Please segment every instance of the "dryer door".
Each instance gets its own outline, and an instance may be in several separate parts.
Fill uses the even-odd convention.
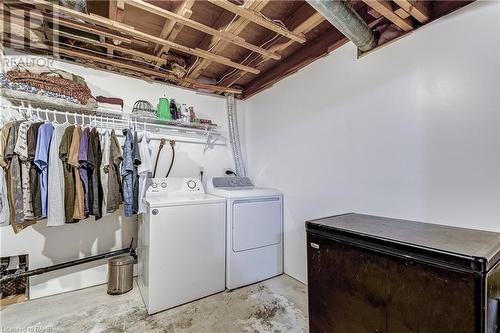
[[[280,197],[272,197],[270,198],[265,198],[242,200],[234,200],[232,208],[232,229],[233,251],[238,252],[277,244],[281,242],[282,226],[282,202]]]

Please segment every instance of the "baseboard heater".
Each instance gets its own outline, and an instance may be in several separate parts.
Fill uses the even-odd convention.
[[[33,270],[1,276],[0,283],[3,283],[8,281],[32,276],[39,275],[49,272],[74,266],[90,262],[113,257],[120,255],[127,254],[131,255],[135,258],[137,258],[136,251],[132,248],[133,238],[129,247],[122,249],[109,252],[88,257],[70,261],[50,266],[38,268]]]

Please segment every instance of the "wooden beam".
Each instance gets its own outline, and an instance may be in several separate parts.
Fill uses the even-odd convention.
[[[234,44],[252,51],[274,59],[278,59],[281,57],[263,48],[259,47],[247,42],[242,38],[236,35],[224,31],[220,31],[211,27],[169,11],[145,2],[141,0],[125,0],[127,4],[159,16],[172,20],[199,31],[230,42]]]
[[[210,52],[215,54],[223,52],[228,45],[230,45],[229,42],[219,39],[212,43],[212,38],[206,37],[201,43],[200,45],[210,46]],[[231,21],[230,25],[225,27],[225,30],[236,35],[237,35],[243,31],[251,21],[243,17],[238,17],[233,21]],[[211,62],[210,60],[202,59],[201,61],[197,62],[189,72],[188,77],[192,78],[196,78],[200,76],[201,72],[209,66]],[[248,7],[247,8],[256,11],[262,10],[269,2],[271,0],[256,0],[254,1],[250,1],[246,3]]]
[[[174,42],[177,36],[183,28],[183,24],[179,24],[172,20],[166,20],[161,32],[160,37]],[[189,18],[192,14],[191,9],[195,2],[195,0],[185,0],[179,7],[175,13],[184,17]],[[167,53],[170,49],[169,47],[158,45],[154,51],[157,56],[161,56],[163,53]]]
[[[150,75],[154,77],[159,77],[177,82],[187,81],[192,86],[196,88],[207,89],[212,91],[219,90],[219,87],[212,85],[199,83],[193,80],[179,78],[171,74],[161,72],[161,71],[154,70],[127,64],[108,59],[70,50],[65,48],[61,48],[60,52],[66,55],[73,57],[85,59],[101,63],[136,71]],[[225,92],[237,93],[241,93],[240,89],[227,88]]]
[[[89,15],[61,6],[53,4],[44,0],[19,0],[22,2],[30,4],[35,4],[45,6],[53,11],[64,14],[92,23],[97,24],[116,31],[150,42],[168,46],[179,51],[206,59],[231,67],[244,70],[256,74],[261,73],[257,69],[239,64],[225,57],[213,54],[201,49],[188,47],[136,30],[112,20],[95,15]]]
[[[297,51],[279,62],[273,67],[267,70],[244,86],[244,91],[243,98],[248,98],[265,89],[273,85],[277,82],[296,72],[314,61],[328,54],[349,41],[345,36],[336,29],[332,28],[318,36],[314,39],[309,41]],[[372,27],[384,19],[383,17],[375,19],[367,13],[366,9],[358,12],[364,21],[371,27]]]
[[[407,12],[412,16],[422,23],[426,23],[430,18],[428,6],[428,1],[416,0],[394,0],[395,3]]]
[[[335,29],[321,35],[305,44],[303,47],[292,55],[281,61],[278,65],[267,70],[250,82],[244,87],[244,91],[243,98],[245,99],[273,85],[280,80],[294,73],[301,68],[321,57],[322,57],[328,54],[333,46],[336,47],[343,45],[349,41],[342,33]]]
[[[413,29],[413,24],[410,18],[403,19],[395,13],[393,8],[392,1],[388,0],[363,0],[367,5],[375,10],[385,17],[390,21],[406,32]]]
[[[123,15],[124,8],[124,4],[123,0],[109,0],[108,3],[109,7],[108,8],[108,15],[109,19],[120,22],[122,22],[124,14]],[[113,49],[108,47],[107,51],[108,55],[112,57],[113,53]],[[103,38],[105,37],[100,37]]]
[[[297,42],[301,43],[305,43],[307,40],[303,34],[297,34],[276,24],[273,22],[268,20],[262,16],[258,13],[253,11],[246,8],[240,7],[226,0],[208,0],[209,2],[233,13],[237,15],[245,18],[263,27],[273,31]]]
[[[394,12],[400,17],[403,19],[405,19],[411,16],[410,15],[410,14],[403,9],[401,8],[397,8]]]
[[[76,21],[54,16],[46,13],[41,13],[37,11],[29,11],[29,18],[31,19],[36,18],[41,20],[45,20],[52,23],[56,26],[63,26],[74,29],[80,31],[98,35],[98,36],[102,36],[122,43],[129,44],[131,43],[131,39],[122,35],[118,35],[102,28],[95,26],[83,23],[76,22]]]
[[[315,11],[312,15],[298,25],[293,31],[297,33],[301,33],[305,34],[309,32],[313,29],[320,24],[325,21],[324,16],[318,12]],[[234,74],[230,75],[223,81],[219,84],[230,86],[237,82],[247,74],[241,71],[236,71]],[[293,41],[287,40],[285,43],[276,44],[268,49],[278,53],[282,53],[282,52],[293,44]],[[262,59],[257,63],[256,67],[261,66],[270,59]]]
[[[53,30],[54,35],[57,35],[62,37],[69,38],[90,44],[101,47],[121,52],[128,55],[138,57],[155,62],[162,63],[160,64],[165,64],[166,60],[150,54],[127,48],[108,43],[105,43],[88,38],[68,33],[61,31]],[[130,57],[130,61],[138,61]]]
[[[194,80],[178,78],[175,75],[156,70],[151,69],[117,61],[109,59],[105,57],[101,57],[78,51],[75,51],[66,47],[58,46],[58,51],[59,53],[75,59],[86,60],[104,65],[120,68],[133,71],[139,74],[145,74],[152,77],[156,77],[175,82],[185,82],[189,83],[189,86],[195,88],[208,90],[213,92],[221,90],[221,87],[213,85],[200,83]],[[243,92],[239,89],[226,87],[228,88],[224,90],[229,93],[240,94]],[[25,51],[25,46],[22,42],[17,45]],[[46,48],[42,48],[41,51],[47,51]],[[16,47],[15,42],[12,47]],[[29,46],[35,49],[33,45]],[[24,38],[23,36],[19,36],[17,37]]]
[[[372,17],[377,18],[381,17],[381,14],[377,12],[377,11],[372,8],[371,7],[368,11],[368,12]]]

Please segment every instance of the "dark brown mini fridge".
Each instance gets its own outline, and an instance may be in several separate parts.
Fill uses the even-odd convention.
[[[499,332],[500,268],[500,233],[482,231],[358,214],[346,214],[306,222],[308,267],[309,333],[488,333]]]

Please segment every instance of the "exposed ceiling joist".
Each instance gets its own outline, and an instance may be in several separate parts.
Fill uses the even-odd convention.
[[[254,74],[260,74],[259,70],[247,66],[241,65],[225,57],[212,54],[211,53],[201,49],[188,47],[139,31],[117,22],[97,15],[87,14],[82,13],[62,6],[56,5],[44,0],[19,0],[28,4],[35,4],[48,7],[50,9],[59,13],[69,15],[91,23],[97,24],[146,41],[171,47],[173,49],[189,54],[208,59],[215,62],[231,67],[244,70]]]
[[[325,21],[324,17],[313,9],[306,1],[247,0],[240,6],[243,0],[129,0],[87,1],[88,14],[59,5],[53,0],[4,0],[4,28],[10,26],[9,33],[0,34],[9,48],[11,39],[16,41],[13,47],[41,54],[58,55],[69,61],[81,61],[87,66],[109,70],[150,80],[168,81],[182,86],[207,90],[217,93],[225,92],[242,93],[247,98],[269,87],[347,42],[347,38]],[[347,2],[352,6],[351,17],[358,15],[370,26],[369,32],[375,27],[382,32],[388,20],[403,30],[410,31],[466,5],[474,0],[316,0],[316,2]],[[184,58],[188,55],[197,57],[184,78],[179,66],[185,68],[190,62],[174,65],[177,54]],[[172,65],[172,70],[165,69],[162,65]],[[385,38],[380,43],[387,43]]]
[[[297,26],[293,31],[297,33],[301,33],[306,34],[320,24],[325,21],[325,17],[316,11],[314,14],[310,16],[304,21]],[[219,84],[230,86],[236,83],[243,77],[247,74],[241,71],[238,71],[224,80]],[[269,49],[277,53],[281,53],[295,42],[291,40],[286,41],[286,42],[274,45]],[[257,63],[256,67],[258,68],[269,60],[264,58]]]
[[[108,13],[108,17],[112,20],[116,21],[121,22],[123,21],[124,13],[124,4],[123,0],[110,0],[109,2]],[[113,49],[108,47],[108,55],[111,56],[113,55]],[[102,40],[105,37],[101,36]]]
[[[394,0],[395,3],[420,22],[425,24],[430,18],[428,6],[428,1],[416,0]]]
[[[166,39],[170,41],[174,41],[179,33],[182,31],[183,25],[176,22],[172,20],[166,20],[161,33],[160,38]],[[175,13],[187,18],[191,17],[192,13],[191,9],[194,4],[195,0],[184,0]],[[164,53],[168,53],[170,49],[169,47],[161,45],[157,45],[154,51],[155,55],[159,57]]]
[[[60,31],[53,30],[54,35],[72,39],[97,46],[117,51],[121,52],[127,55],[138,57],[143,59],[162,64],[162,65],[166,63],[166,60],[156,56],[150,54],[127,48],[107,43],[105,43],[84,37]],[[145,61],[136,60],[130,57],[130,61],[144,62]]]
[[[411,31],[414,27],[412,22],[410,18],[404,19],[397,15],[394,10],[392,1],[388,0],[363,0],[366,4],[378,12],[404,31]]]
[[[236,17],[224,28],[229,32],[235,34],[241,33],[251,22],[251,21],[243,17]],[[205,69],[210,65],[211,61],[206,59],[203,59],[195,64],[188,74],[188,77],[192,78],[196,78],[200,76],[201,72]],[[219,39],[209,47],[211,53],[217,54],[223,52],[229,44],[227,41],[221,40]],[[269,2],[271,0],[256,0],[248,3],[248,8],[250,10],[258,11],[263,9]],[[201,43],[210,45],[212,41],[208,38]]]
[[[332,31],[328,31],[311,40],[299,50],[286,58],[280,61],[276,66],[271,68],[245,85],[243,97],[246,99],[265,89],[270,87],[279,81],[292,74],[316,60],[328,54],[346,43],[350,40],[336,29]],[[383,18],[376,19],[369,15],[367,11],[361,15],[371,28],[380,22]]]
[[[211,27],[169,11],[145,2],[141,0],[125,0],[127,4],[157,15],[167,18],[199,31],[230,42],[234,44],[252,51],[274,59],[279,59],[280,56],[263,48],[259,47],[247,42],[242,38],[236,35],[224,31],[220,31]]]
[[[411,15],[402,8],[397,8],[394,12],[400,17],[403,19],[405,19],[409,17],[411,17],[409,16]]]
[[[237,15],[245,18],[259,25],[300,43],[305,43],[306,39],[304,35],[295,33],[278,25],[273,22],[268,20],[258,13],[253,11],[246,8],[240,7],[226,0],[207,0],[211,3],[216,5]]]
[[[190,87],[212,91],[213,92],[220,91],[221,87],[208,84],[199,83],[194,80],[184,79],[179,78],[172,74],[140,66],[125,63],[109,59],[104,57],[96,56],[90,54],[69,49],[65,47],[58,46],[57,49],[59,53],[79,60],[86,60],[104,65],[120,68],[133,71],[139,74],[147,75],[151,77],[156,77],[175,82],[188,82]],[[228,88],[221,89],[229,93],[240,94],[243,92],[239,89],[226,87]],[[25,45],[21,42],[17,47],[22,47],[24,50]],[[46,49],[42,47],[41,51],[46,51]],[[19,36],[20,38],[24,38],[24,36]],[[17,46],[14,43],[13,47]],[[29,45],[33,47],[35,45]]]
[[[121,43],[127,44],[131,44],[131,38],[123,35],[119,35],[108,30],[95,26],[83,23],[79,23],[65,18],[57,17],[48,14],[35,11],[31,11],[29,15],[31,19],[35,18],[51,22],[54,26],[53,28],[59,29],[59,26],[62,26],[77,30],[78,31],[85,32],[102,36]]]

